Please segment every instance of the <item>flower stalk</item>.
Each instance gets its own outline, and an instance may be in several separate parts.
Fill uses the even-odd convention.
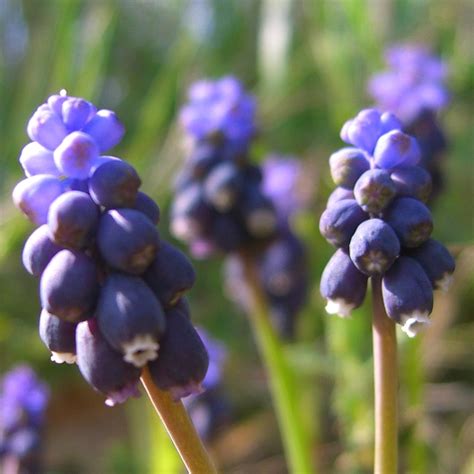
[[[375,449],[374,474],[393,474],[397,473],[398,457],[398,444],[397,440],[398,430],[398,403],[397,399],[398,387],[397,346],[395,322],[387,316],[382,298],[381,279],[373,276],[372,280],[373,302],[373,349],[374,371],[375,405]]]
[[[245,280],[248,285],[252,308],[249,320],[262,358],[269,378],[271,392],[287,461],[289,465],[290,472],[297,474],[315,473],[310,454],[310,445],[307,433],[302,422],[296,391],[297,387],[292,373],[279,340],[270,321],[268,308],[254,262],[251,256],[241,253]]]
[[[160,390],[152,381],[148,368],[144,367],[141,378],[142,383],[154,407],[161,419],[166,429],[182,459],[189,473],[194,474],[213,474],[217,472],[183,405],[181,401],[175,402],[172,398],[169,392]]]

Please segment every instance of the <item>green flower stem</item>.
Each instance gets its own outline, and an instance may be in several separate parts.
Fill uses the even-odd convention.
[[[291,472],[295,474],[312,474],[316,472],[313,467],[310,452],[310,446],[308,434],[305,430],[301,414],[295,381],[282,347],[270,321],[267,303],[253,259],[247,255],[241,255],[245,279],[248,286],[251,299],[252,310],[249,318],[258,347],[269,377],[271,391],[287,461]]]
[[[194,474],[216,474],[217,472],[182,403],[174,401],[168,392],[160,390],[152,381],[148,368],[146,366],[143,370],[141,380],[150,399],[168,432],[186,467],[189,473]]]
[[[387,315],[383,304],[380,278],[372,278],[373,302],[373,350],[375,397],[375,451],[374,474],[396,474],[398,467],[398,444],[397,440],[398,430],[397,411],[398,376],[397,359],[397,345],[395,324]]]

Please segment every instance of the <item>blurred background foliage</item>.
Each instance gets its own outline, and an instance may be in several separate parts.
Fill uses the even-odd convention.
[[[125,124],[128,134],[114,153],[132,162],[143,178],[145,191],[158,199],[163,211],[161,232],[166,235],[172,179],[183,158],[177,114],[189,84],[197,78],[234,74],[259,98],[260,136],[253,149],[256,161],[272,151],[299,157],[307,168],[313,195],[311,208],[298,217],[295,226],[310,251],[312,275],[310,300],[298,323],[298,339],[286,349],[299,378],[306,417],[313,434],[314,456],[322,473],[370,473],[372,458],[372,402],[370,309],[367,304],[347,322],[326,317],[318,290],[319,276],[332,251],[318,234],[317,223],[331,186],[327,163],[329,154],[342,145],[338,135],[342,122],[370,103],[365,91],[368,76],[383,67],[383,49],[392,42],[423,42],[449,62],[452,103],[442,118],[451,145],[444,164],[448,184],[445,194],[435,203],[435,236],[449,244],[457,255],[456,281],[450,295],[436,295],[432,326],[419,343],[400,337],[401,391],[401,453],[403,473],[474,473],[474,360],[472,347],[474,296],[473,197],[474,171],[474,3],[467,0],[0,0],[0,373],[22,360],[33,365],[54,389],[46,433],[46,464],[50,473],[91,473],[176,472],[172,460],[156,459],[156,428],[144,401],[111,410],[103,407],[101,397],[91,392],[74,367],[53,366],[37,335],[38,296],[36,283],[21,267],[21,248],[31,226],[12,206],[10,196],[14,183],[20,179],[19,152],[28,140],[24,129],[31,112],[51,94],[65,87],[70,95],[82,96],[103,108],[113,108]],[[266,384],[245,318],[224,298],[220,260],[208,262],[196,262],[198,281],[190,295],[195,321],[229,346],[229,359],[225,371],[225,386],[233,405],[232,423],[211,443],[211,450],[225,473],[286,472]]]

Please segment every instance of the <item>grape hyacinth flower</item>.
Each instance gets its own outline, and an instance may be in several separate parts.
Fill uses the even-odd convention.
[[[320,284],[321,295],[327,300],[327,313],[346,317],[364,302],[369,276],[372,284],[373,314],[373,349],[375,393],[375,455],[374,472],[397,472],[397,348],[395,322],[410,337],[416,336],[430,321],[430,314],[433,308],[433,290],[439,288],[445,288],[454,270],[454,262],[447,249],[440,243],[430,238],[433,228],[432,214],[424,203],[428,199],[431,185],[429,174],[418,166],[422,153],[416,139],[403,131],[399,120],[389,112],[380,112],[375,109],[364,109],[355,118],[346,122],[341,131],[341,138],[355,149],[344,148],[330,158],[331,176],[338,187],[332,194],[320,219],[321,234],[337,249],[323,271]]]
[[[38,472],[41,465],[41,438],[45,415],[49,397],[49,388],[39,380],[33,370],[25,365],[16,367],[4,375],[0,384],[0,472],[9,472],[9,466],[15,465],[18,472]]]
[[[386,50],[385,60],[388,67],[386,71],[375,74],[369,82],[368,91],[380,109],[394,113],[401,119],[404,131],[416,138],[421,150],[421,165],[431,174],[434,191],[432,198],[439,193],[443,185],[443,179],[441,165],[441,153],[446,149],[446,138],[437,117],[437,113],[448,105],[450,98],[445,83],[448,72],[447,64],[431,53],[425,46],[413,44],[391,46]]]
[[[201,385],[208,367],[208,354],[198,334],[190,322],[189,310],[182,296],[194,285],[194,270],[184,254],[161,238],[156,227],[161,213],[156,203],[140,190],[141,180],[133,166],[116,157],[102,154],[120,142],[125,129],[113,111],[99,109],[84,99],[67,96],[63,90],[59,95],[53,95],[34,113],[28,124],[28,134],[33,141],[23,149],[19,159],[27,177],[13,189],[13,201],[37,227],[26,243],[23,252],[23,263],[28,272],[40,279],[41,313],[39,327],[40,336],[56,363],[76,363],[85,380],[96,390],[103,393],[109,406],[124,402],[131,396],[137,396],[140,376],[154,404],[165,403],[167,413],[182,417],[185,408],[173,401],[202,390]],[[178,443],[186,463],[204,465],[209,473],[214,469],[191,424],[186,424],[186,441]],[[173,422],[166,427],[172,432],[178,426]]]
[[[386,279],[401,281],[390,285],[391,291],[384,291],[383,296],[388,316],[393,318],[409,336],[414,336],[424,325],[429,324],[428,316],[432,309],[432,298],[426,297],[410,300],[410,294],[403,289],[403,278],[415,277],[409,274],[414,264],[397,265],[398,271],[391,269],[400,259],[411,262],[418,249],[426,248],[428,242],[434,242],[438,249],[419,252],[417,273],[424,272],[417,281],[424,281],[424,292],[428,293],[441,286],[440,279],[447,282],[454,269],[454,263],[445,247],[430,238],[433,229],[432,214],[422,201],[426,201],[430,183],[429,177],[417,164],[420,158],[420,151],[415,139],[401,131],[398,119],[387,112],[382,113],[375,109],[365,109],[342,127],[341,136],[345,142],[358,148],[345,148],[333,154],[330,159],[331,173],[340,197],[331,197],[320,219],[320,229],[323,236],[333,245],[339,249],[326,267],[321,282],[321,292],[328,302],[328,312],[348,316],[351,310],[360,306],[364,299],[367,276],[381,278],[383,286]],[[423,256],[431,252],[437,257],[433,260]],[[425,289],[430,274],[437,277],[431,277],[431,287]],[[398,310],[392,310],[395,303]]]
[[[200,81],[191,86],[188,93],[188,101],[181,109],[180,118],[188,148],[183,167],[175,182],[175,194],[171,209],[171,230],[175,237],[186,242],[194,258],[205,259],[217,254],[225,255],[227,259],[236,262],[241,274],[237,278],[246,293],[246,301],[241,301],[248,311],[259,346],[270,372],[271,385],[280,420],[286,420],[280,429],[292,470],[296,472],[311,472],[311,463],[303,430],[290,407],[295,403],[294,385],[281,382],[292,377],[271,323],[268,302],[281,313],[273,312],[283,332],[292,332],[292,320],[305,298],[306,278],[304,266],[300,264],[304,252],[286,224],[287,218],[279,216],[275,203],[264,190],[262,167],[250,162],[250,146],[257,130],[255,119],[256,106],[254,98],[245,91],[241,83],[236,78],[226,77],[221,79]],[[259,271],[261,257],[273,248],[281,268],[274,268],[269,263]],[[266,298],[274,292],[275,301]]]

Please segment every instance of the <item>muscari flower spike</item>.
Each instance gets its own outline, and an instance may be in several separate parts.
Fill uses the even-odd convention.
[[[424,203],[428,199],[431,183],[428,173],[418,166],[421,154],[416,140],[401,130],[400,121],[389,112],[382,113],[375,109],[365,109],[354,118],[345,123],[341,132],[341,139],[356,148],[344,148],[330,157],[331,176],[338,187],[331,195],[320,219],[320,231],[327,240],[338,249],[327,265],[322,275],[320,288],[322,296],[327,300],[326,312],[346,317],[362,303],[365,296],[368,277],[380,277],[382,281],[382,295],[387,315],[402,326],[403,331],[412,337],[425,325],[430,322],[429,316],[433,307],[433,290],[437,288],[446,289],[454,269],[454,261],[444,246],[430,238],[433,228],[432,214]]]
[[[256,133],[254,98],[245,91],[241,83],[236,78],[226,77],[215,81],[209,80],[200,81],[190,86],[187,103],[181,108],[180,121],[190,146],[182,169],[175,183],[175,195],[171,211],[171,230],[174,235],[188,244],[194,257],[206,258],[217,252],[227,254],[247,250],[261,249],[275,236],[278,224],[277,216],[272,202],[261,190],[262,173],[259,167],[249,162],[248,153],[252,140]]]
[[[156,385],[171,392],[176,399],[201,390],[200,384],[207,370],[207,355],[196,331],[189,321],[189,310],[183,300],[183,294],[194,285],[195,274],[190,262],[178,249],[161,239],[156,227],[160,217],[159,207],[152,199],[140,190],[141,180],[134,167],[119,158],[103,154],[121,140],[125,129],[112,111],[100,110],[85,100],[68,96],[62,91],[39,107],[28,123],[28,134],[33,141],[23,149],[19,159],[27,177],[16,186],[13,192],[13,201],[35,225],[39,226],[28,239],[23,250],[23,263],[28,272],[40,279],[40,296],[42,308],[39,325],[40,337],[51,353],[51,360],[58,363],[76,363],[88,383],[107,397],[106,404],[112,406],[138,394],[137,386],[143,366],[149,365]],[[188,347],[180,352],[182,342]]]

